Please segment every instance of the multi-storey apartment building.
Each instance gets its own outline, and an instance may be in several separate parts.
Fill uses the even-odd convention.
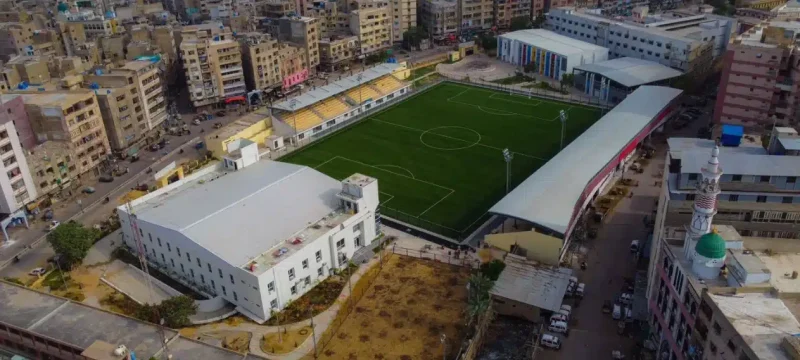
[[[282,79],[280,69],[281,62],[279,56],[280,48],[280,44],[268,34],[256,33],[249,33],[238,36],[238,40],[241,45],[242,56],[245,78],[248,89],[255,89],[267,91],[282,85]]]
[[[137,94],[135,94],[135,87],[124,82],[118,81],[123,79],[112,79],[117,81],[106,79],[105,86],[93,89],[97,97],[104,124],[112,151],[116,153],[124,153],[126,149],[134,145],[145,135],[146,126],[145,122],[138,126],[136,123],[137,115],[137,111],[133,109],[138,109],[138,116],[144,118],[142,107]],[[115,87],[104,87],[110,85],[118,85]],[[111,84],[114,82],[119,82],[119,84]],[[132,102],[136,99],[137,103]]]
[[[41,55],[35,53],[34,49],[33,34],[35,30],[39,30],[35,23],[30,22],[28,23],[4,23],[0,24],[0,59],[5,61],[16,55]]]
[[[491,0],[459,0],[459,8],[460,31],[466,33],[485,30],[491,28],[494,23],[494,2]]]
[[[417,26],[417,0],[395,0],[390,2],[392,20],[392,40],[395,42],[401,42],[403,39],[403,34],[411,28]]]
[[[296,2],[292,0],[266,0],[262,1],[259,1],[255,4],[256,12],[260,15],[270,18],[276,19],[292,15],[297,15],[298,11]]]
[[[800,76],[800,64],[797,64],[795,50],[795,36],[800,33],[800,24],[792,22],[775,22],[766,26],[756,26],[736,39],[730,46],[724,58],[722,75],[714,111],[714,122],[719,123],[736,124],[750,127],[757,126],[767,126],[772,124],[787,125],[796,123],[798,112]]]
[[[420,21],[422,26],[424,26],[433,37],[442,37],[451,34],[458,33],[460,22],[458,15],[458,8],[459,2],[456,0],[422,0],[419,5]]]
[[[600,10],[591,10],[568,8],[550,9],[547,15],[545,28],[563,35],[608,48],[610,58],[625,57],[634,57],[659,63],[684,72],[707,71],[713,59],[722,55],[725,51],[733,33],[737,28],[736,19],[707,14],[686,16],[667,13],[655,16],[649,16],[642,19],[623,19],[600,16]]]
[[[181,37],[180,48],[187,84],[192,102],[195,107],[202,107],[217,104],[231,97],[244,95],[246,91],[241,55],[238,42],[234,40],[231,30],[219,23],[207,23],[207,24],[188,26],[183,28],[180,33]]]
[[[14,97],[5,102],[6,98],[0,98],[0,143],[0,160],[2,164],[0,168],[0,213],[11,214],[20,209],[26,204],[34,200],[38,197],[36,189],[25,155],[25,150],[33,147],[35,142],[26,113],[23,100],[18,97]]]
[[[335,35],[328,38],[321,39],[319,43],[320,59],[320,67],[326,71],[335,71],[341,69],[356,57],[360,49],[357,37],[353,35],[349,36],[339,36]]]
[[[286,89],[301,83],[308,79],[308,71],[306,53],[305,49],[292,44],[284,43],[279,43],[278,57],[280,69],[280,75],[282,83],[282,88]]]
[[[319,24],[316,18],[294,16],[278,19],[278,31],[277,38],[281,41],[289,42],[304,49],[307,60],[307,66],[310,71],[314,72],[319,64]]]
[[[504,1],[495,1],[493,10],[494,14],[494,21],[495,25],[501,28],[509,28],[511,23],[511,19],[520,17],[525,18],[529,18],[532,13],[532,0],[506,0]]]
[[[304,11],[304,16],[311,17],[317,19],[320,38],[328,38],[337,35],[350,35],[348,7],[346,6],[340,7],[338,2],[322,1],[308,2],[308,4]]]
[[[67,22],[79,25],[83,28],[86,38],[91,40],[113,35],[119,32],[123,29],[114,18],[107,18],[103,15],[97,13],[95,8],[90,10],[83,10],[73,13],[67,12],[58,14],[57,19],[63,22]]]
[[[360,55],[368,55],[385,49],[391,47],[393,38],[392,31],[391,9],[386,2],[375,1],[363,5],[357,10],[350,11],[350,29],[358,38],[360,46]]]

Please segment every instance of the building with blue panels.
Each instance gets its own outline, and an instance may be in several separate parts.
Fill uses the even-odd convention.
[[[603,47],[577,40],[542,29],[527,29],[508,33],[498,36],[498,44],[497,57],[503,61],[520,66],[535,64],[534,68],[538,74],[558,80],[565,74],[572,73],[572,69],[577,66],[608,60],[608,49]]]

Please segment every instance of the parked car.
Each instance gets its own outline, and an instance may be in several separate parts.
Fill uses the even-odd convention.
[[[223,110],[221,110],[216,112],[216,116],[221,117],[222,117],[226,116],[226,112]]]
[[[45,274],[46,273],[46,269],[41,267],[39,267],[32,269],[29,273],[29,275],[36,276],[40,276]]]
[[[567,334],[568,332],[568,325],[566,322],[562,321],[553,321],[555,322],[551,322],[548,328],[548,331],[559,333]]]
[[[214,123],[213,128],[216,129],[220,129],[222,126],[222,124],[218,122],[216,123]]]
[[[633,240],[630,245],[630,252],[633,254],[635,254],[639,252],[640,246],[640,241],[638,240]]]
[[[556,336],[548,334],[542,334],[541,338],[540,339],[540,344],[544,347],[551,348],[557,350],[559,350],[561,346],[561,342],[559,338]]]
[[[60,224],[61,223],[57,220],[53,220],[48,224],[47,231],[52,231],[57,228]]]
[[[200,123],[201,123],[199,119],[194,119],[193,122],[194,125],[200,125]]]
[[[114,179],[113,176],[109,175],[101,175],[98,180],[101,182],[103,182],[108,183],[113,182]]]

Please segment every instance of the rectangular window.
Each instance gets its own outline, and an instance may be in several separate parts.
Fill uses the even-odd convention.
[[[162,243],[160,238],[157,238],[157,242],[159,247],[162,247]]]
[[[193,279],[195,275],[193,269],[190,269],[190,273],[192,277]]]
[[[166,263],[166,261],[165,257],[163,253],[161,253],[162,262]]]
[[[306,286],[310,285],[311,282],[310,277],[311,276],[306,276],[308,277],[305,277],[304,281]]]
[[[782,203],[787,204],[791,204],[793,202],[793,198],[791,197],[783,197],[782,199]]]
[[[174,267],[175,267],[174,259],[171,259],[171,266]]]
[[[207,268],[209,272],[209,273],[213,273],[212,267],[211,267],[210,263],[207,263]]]
[[[297,293],[297,288],[295,284],[294,286],[292,286],[290,290],[292,295],[296,295]]]
[[[176,246],[176,250],[177,254],[180,258],[181,255],[181,252],[179,247]]]
[[[272,299],[274,300],[271,300],[270,304],[271,308],[277,309],[278,305],[278,304],[276,299]]]
[[[732,178],[732,182],[741,182],[742,180],[742,175],[733,175]]]
[[[691,181],[696,181],[698,178],[698,174],[693,173],[688,175],[688,180]]]
[[[203,274],[200,275],[201,281],[204,285],[205,283],[205,279]]]
[[[223,278],[223,274],[221,269],[218,269],[218,274],[221,279]]]
[[[340,250],[345,247],[345,243],[344,239],[342,239],[336,242],[337,248],[338,249]]]
[[[152,243],[153,242],[152,235],[151,233],[148,233],[149,241]]]
[[[167,244],[168,252],[171,252],[171,246],[168,242]]]
[[[274,281],[269,283],[268,284],[268,292],[270,293],[274,291]]]
[[[322,261],[322,255],[321,251],[317,251],[316,254],[316,262],[318,263]]]
[[[729,201],[733,202],[737,202],[739,197],[739,195],[735,195],[735,194],[733,195],[729,195]]]
[[[234,278],[232,274],[229,274],[229,276],[231,284],[235,284]]]
[[[237,301],[238,301],[238,295],[234,290],[233,294],[234,300]]]
[[[226,288],[223,284],[221,287],[221,288],[223,292],[223,295],[227,296],[227,293]]]
[[[770,180],[770,176],[760,176],[760,177],[759,181],[763,183],[768,183]]]
[[[295,277],[295,272],[293,268],[288,270],[288,274],[289,280],[293,280]]]
[[[210,279],[211,285],[211,286],[214,290],[216,288],[215,283],[216,282],[212,279]]]
[[[765,203],[767,200],[767,196],[758,196],[757,198],[757,202],[761,203]]]
[[[183,264],[181,262],[181,265],[180,263],[181,271],[185,273],[185,269]]]
[[[202,268],[201,262],[198,256],[196,259],[197,264],[199,268]]]
[[[303,269],[307,269],[308,267],[308,260],[306,259],[302,261],[302,267]]]
[[[786,182],[789,183],[793,184],[796,183],[797,178],[793,176],[789,177],[788,176]]]
[[[189,253],[187,251],[186,256],[188,261],[191,262],[191,257]]]
[[[321,276],[319,277],[323,276],[323,268],[319,267],[317,272],[318,276]]]

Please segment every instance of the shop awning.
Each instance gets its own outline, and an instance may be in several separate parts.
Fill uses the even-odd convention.
[[[230,104],[230,103],[239,101],[243,102],[247,100],[246,99],[244,96],[234,96],[236,97],[231,97],[226,99],[225,102],[226,104]]]

